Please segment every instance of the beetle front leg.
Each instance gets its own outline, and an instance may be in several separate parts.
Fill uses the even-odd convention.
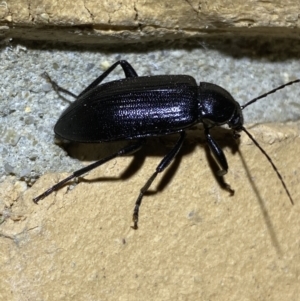
[[[218,176],[223,176],[227,173],[228,169],[228,164],[225,156],[224,153],[220,147],[210,134],[209,132],[209,128],[205,128],[205,134],[208,144],[209,147],[212,153],[214,158],[218,164],[221,169],[217,173]]]
[[[165,170],[176,156],[182,147],[185,136],[185,132],[180,132],[180,137],[174,146],[169,152],[162,160],[157,167],[156,170],[141,189],[138,197],[136,201],[133,216],[133,221],[134,225],[132,227],[134,230],[138,229],[138,225],[139,209],[144,195],[158,174]]]

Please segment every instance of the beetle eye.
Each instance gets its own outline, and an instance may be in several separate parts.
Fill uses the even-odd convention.
[[[240,131],[242,126],[243,126],[243,117],[242,112],[240,108],[236,108],[236,109],[232,117],[228,123],[228,126],[236,131]]]

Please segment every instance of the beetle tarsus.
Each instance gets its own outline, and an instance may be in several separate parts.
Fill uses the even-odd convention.
[[[41,76],[47,80],[52,86],[53,90],[58,94],[60,95],[60,92],[65,93],[75,98],[78,98],[76,97],[78,96],[73,93],[60,86],[54,81],[51,78],[47,72],[45,72],[47,71],[43,72]]]
[[[136,205],[134,211],[132,220],[133,220],[134,225],[130,227],[133,229],[136,230],[138,229],[138,219],[139,211],[139,207],[140,206]]]

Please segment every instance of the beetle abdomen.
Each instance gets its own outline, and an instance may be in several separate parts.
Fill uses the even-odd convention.
[[[152,76],[150,77],[135,77],[111,82],[98,86],[88,93],[82,96],[73,103],[62,115],[58,121],[54,129],[56,134],[64,139],[73,140],[80,142],[100,142],[127,139],[133,139],[142,137],[164,135],[180,131],[190,126],[197,121],[197,85],[194,79],[188,76]]]

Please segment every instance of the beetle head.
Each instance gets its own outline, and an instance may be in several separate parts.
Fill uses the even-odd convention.
[[[243,116],[241,108],[238,102],[236,102],[229,92],[217,85],[205,82],[201,82],[198,90],[199,104],[199,116],[202,122],[207,126],[211,127],[216,126],[220,126],[226,124],[231,128],[236,131],[240,131],[243,125]]]

